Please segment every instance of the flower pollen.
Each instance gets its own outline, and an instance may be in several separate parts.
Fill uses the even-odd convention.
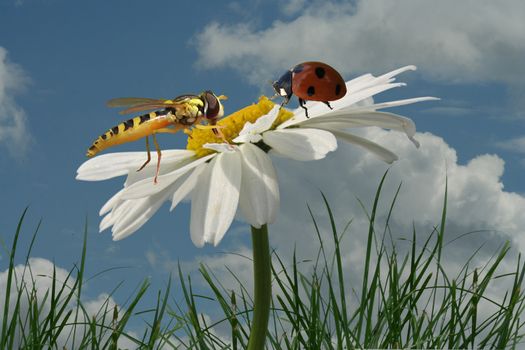
[[[265,96],[261,96],[258,102],[235,112],[217,122],[223,135],[229,143],[233,143],[232,139],[235,139],[243,128],[246,122],[254,123],[259,118],[269,113],[275,104]],[[215,152],[215,151],[202,147],[208,143],[221,143],[225,141],[219,137],[210,129],[204,129],[194,128],[186,132],[188,136],[187,149],[194,151],[199,158]],[[272,127],[272,129],[289,119],[293,116],[293,113],[283,108],[282,107]]]

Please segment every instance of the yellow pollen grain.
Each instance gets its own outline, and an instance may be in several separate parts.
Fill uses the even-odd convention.
[[[217,122],[217,125],[221,126],[221,131],[228,142],[233,143],[232,140],[235,139],[243,128],[246,122],[254,123],[259,118],[269,113],[275,104],[265,96],[261,96],[258,102],[233,113]],[[209,129],[200,129],[194,128],[190,131],[186,132],[188,135],[187,149],[195,151],[198,158],[216,152],[212,150],[203,148],[203,145],[207,143],[222,143],[225,141],[214,134],[213,130]],[[271,129],[273,129],[293,116],[293,113],[283,108],[282,107]]]

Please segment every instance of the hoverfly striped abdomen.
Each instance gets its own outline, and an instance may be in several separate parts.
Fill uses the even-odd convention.
[[[152,112],[131,118],[109,129],[97,138],[89,148],[86,155],[90,158],[103,150],[110,147],[124,143],[134,141],[151,134],[151,129],[154,128],[164,127],[169,125],[169,118],[166,117],[172,112],[166,109],[156,112]]]

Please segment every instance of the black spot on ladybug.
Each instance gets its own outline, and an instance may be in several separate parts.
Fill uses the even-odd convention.
[[[321,79],[325,76],[325,69],[321,67],[317,67],[315,70],[315,73],[318,78]]]
[[[338,96],[340,94],[341,90],[341,85],[339,84],[337,84],[335,90],[335,95]]]
[[[308,97],[309,96],[313,96],[315,93],[315,87],[313,86],[309,86],[307,90]]]

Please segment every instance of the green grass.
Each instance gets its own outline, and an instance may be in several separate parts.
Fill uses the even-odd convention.
[[[457,275],[450,276],[442,265],[447,246],[444,241],[447,211],[445,195],[441,221],[426,238],[418,241],[415,229],[408,235],[406,253],[398,250],[390,233],[389,222],[400,186],[390,205],[385,226],[380,230],[376,221],[381,192],[385,177],[382,178],[371,209],[362,208],[370,213],[363,272],[359,284],[350,285],[350,275],[343,267],[344,236],[348,233],[350,225],[339,230],[327,199],[323,196],[332,238],[329,242],[321,240],[321,226],[311,210],[312,232],[317,233],[319,250],[307,272],[301,270],[295,252],[289,262],[274,253],[272,268],[274,292],[266,347],[274,349],[428,348],[519,348],[523,338],[523,323],[521,316],[524,306],[523,284],[524,268],[519,255],[512,272],[499,272],[510,248],[508,241],[481,267],[471,268],[476,251],[468,257]],[[25,210],[15,231],[9,254],[9,261],[5,283],[7,287],[1,318],[0,349],[118,349],[126,342],[140,349],[244,349],[247,345],[252,314],[252,298],[245,285],[231,272],[238,286],[224,286],[207,266],[201,264],[199,272],[207,287],[206,292],[198,294],[191,279],[179,268],[179,278],[175,287],[170,278],[165,289],[158,292],[156,302],[149,306],[143,298],[150,285],[144,281],[122,306],[116,307],[110,298],[120,285],[116,285],[101,308],[94,314],[83,304],[82,287],[85,283],[87,226],[79,264],[70,270],[66,278],[58,279],[55,270],[49,278],[52,282],[48,291],[37,290],[29,262],[38,227],[25,254],[26,268],[21,272],[15,268],[15,254],[20,253],[18,243],[26,214]],[[141,334],[129,331],[129,322],[133,319],[145,320]],[[202,313],[203,305],[215,307],[216,321],[212,324]],[[508,286],[493,300],[489,294],[489,288],[504,285]],[[184,298],[175,301],[172,296],[174,287],[182,292]],[[222,330],[220,337],[216,332],[217,328]]]

